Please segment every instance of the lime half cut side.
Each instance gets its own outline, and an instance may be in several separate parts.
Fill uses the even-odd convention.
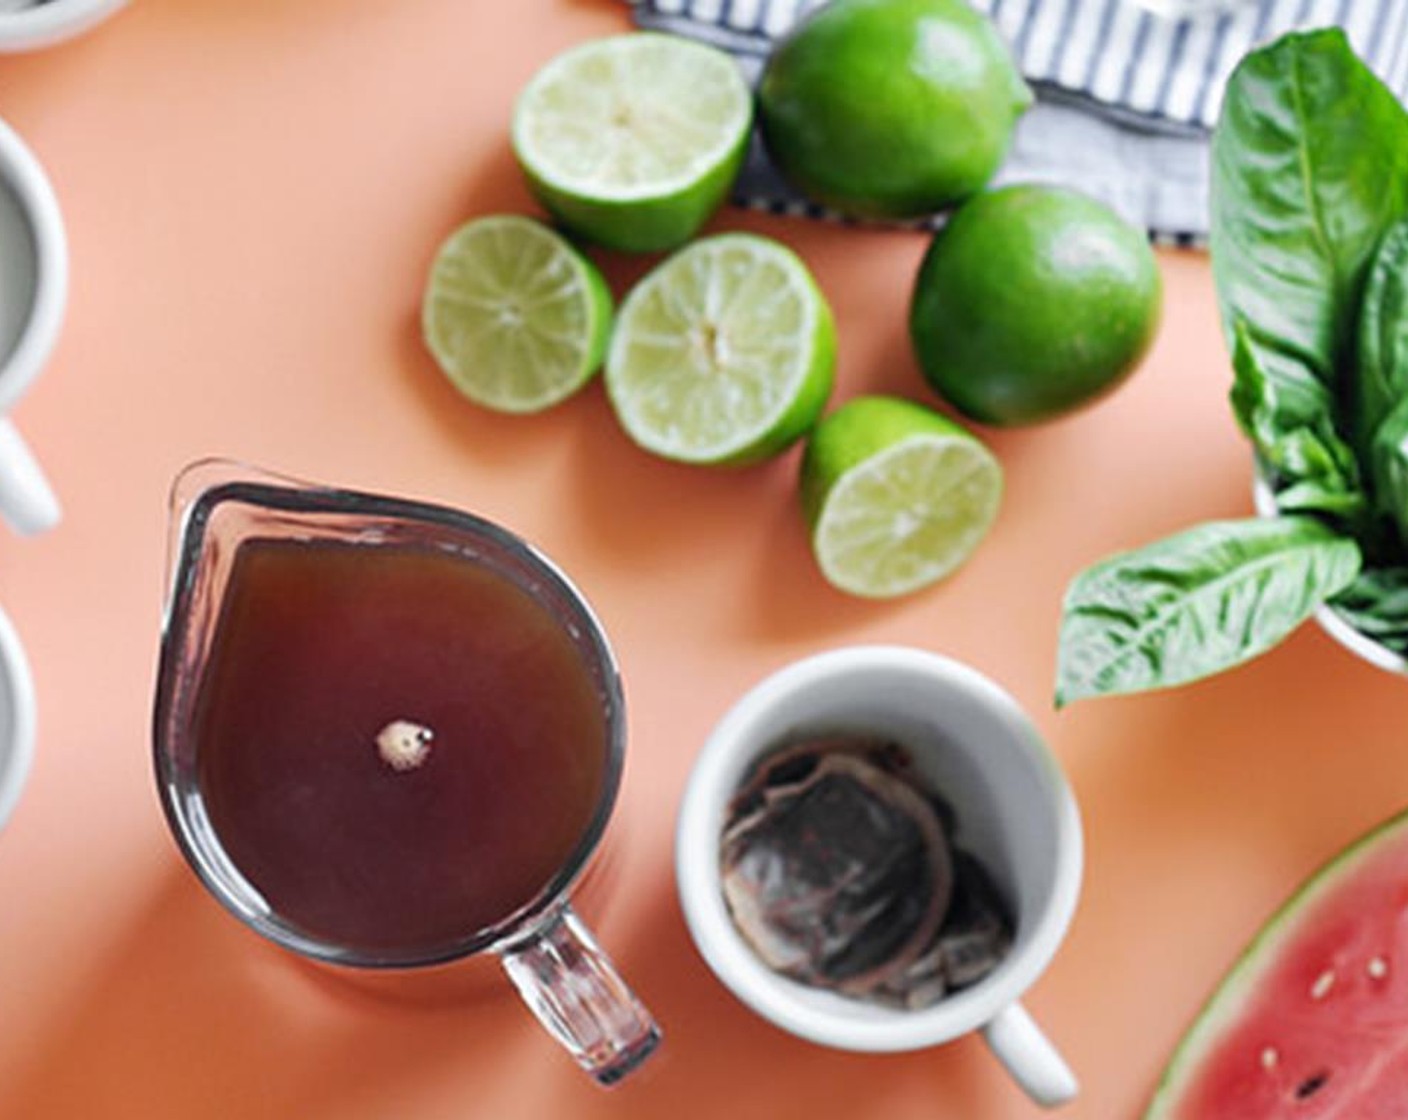
[[[691,237],[723,201],[741,165],[752,126],[753,100],[736,62],[721,50],[673,35],[640,31],[591,41],[553,58],[532,78],[515,103],[511,143],[535,196],[570,230],[602,244],[622,250],[651,251],[675,248]]]
[[[514,215],[494,215],[473,220],[455,231],[442,245],[433,264],[422,307],[422,325],[425,342],[446,376],[467,398],[493,410],[514,413],[536,412],[562,401],[582,387],[601,365],[610,332],[612,305],[609,290],[598,269],[562,237],[538,221]]]
[[[781,452],[813,427],[830,393],[834,379],[835,335],[832,312],[803,262],[785,246],[759,236],[737,233],[702,239],[675,254],[642,279],[624,299],[606,362],[606,390],[624,430],[642,448],[673,461],[701,464],[743,464]]]
[[[866,598],[889,598],[907,594],[946,578],[965,562],[988,533],[999,511],[1003,477],[998,461],[977,438],[942,415],[908,401],[885,397],[861,397],[850,401],[818,424],[802,464],[802,498],[812,529],[813,549],[823,576],[838,589]]]

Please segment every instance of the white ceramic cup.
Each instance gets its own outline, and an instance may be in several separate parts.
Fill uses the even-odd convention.
[[[35,700],[33,683],[25,653],[14,627],[0,610],[0,830],[2,830],[17,805],[31,768],[34,749],[35,723]]]
[[[0,515],[17,531],[28,536],[51,528],[60,520],[60,506],[35,457],[6,415],[35,379],[50,359],[63,320],[68,288],[68,259],[65,229],[59,205],[44,170],[18,134],[0,120]]]
[[[125,4],[125,0],[0,0],[0,52],[16,52],[48,47],[73,37],[93,27]]]
[[[823,653],[789,665],[751,689],[725,716],[704,745],[687,781],[676,830],[676,874],[683,912],[697,947],[714,972],[745,1004],[780,1027],[813,1042],[851,1051],[894,1052],[933,1046],[979,1030],[1006,1069],[1034,1100],[1049,1108],[1074,1098],[1078,1084],[1069,1067],[1018,1001],[1044,970],[1063,939],[1077,901],[1083,867],[1083,844],[1077,805],[1058,764],[1025,714],[1009,695],[977,671],[929,651],[893,646],[858,646]],[[952,806],[956,819],[955,844],[980,860],[1009,904],[1015,921],[1014,945],[988,977],[921,1010],[907,1011],[869,1004],[792,980],[768,968],[742,939],[729,914],[720,884],[719,843],[731,798],[760,758],[803,737],[840,732],[879,734],[907,747],[921,773]]]

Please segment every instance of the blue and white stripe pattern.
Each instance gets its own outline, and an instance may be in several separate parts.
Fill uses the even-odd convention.
[[[1155,15],[1129,0],[968,0],[995,21],[1040,100],[1023,120],[999,181],[1032,180],[1063,182],[1098,195],[1160,239],[1195,244],[1206,234],[1207,132],[1217,120],[1226,78],[1247,50],[1291,29],[1335,25],[1343,27],[1356,51],[1399,97],[1408,99],[1408,0],[1245,0],[1222,11],[1179,19]],[[822,0],[635,0],[637,23],[707,40],[735,54],[749,77],[757,75],[773,41]],[[757,150],[738,188],[742,202],[788,213],[816,213],[790,193]]]
[[[1153,15],[1127,0],[974,0],[975,6],[987,12],[1007,38],[1028,80],[1086,97],[1103,106],[1173,123],[1211,127],[1217,119],[1225,80],[1241,56],[1253,46],[1297,27],[1343,26],[1358,54],[1402,97],[1408,87],[1408,4],[1400,0],[1265,0],[1241,3],[1222,12],[1175,20]]]

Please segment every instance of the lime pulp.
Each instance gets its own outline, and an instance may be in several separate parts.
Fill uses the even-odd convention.
[[[427,346],[452,384],[470,399],[497,412],[524,413],[539,411],[570,397],[587,382],[601,365],[610,331],[612,308],[608,286],[595,266],[562,237],[536,220],[514,215],[493,215],[470,221],[452,234],[442,245],[433,263],[422,306],[422,330]]]
[[[756,461],[781,451],[811,428],[829,396],[834,377],[835,335],[831,311],[803,262],[786,247],[760,236],[732,233],[699,240],[669,258],[640,281],[624,300],[606,361],[605,386],[622,427],[639,446],[665,458],[686,463],[733,464]]]

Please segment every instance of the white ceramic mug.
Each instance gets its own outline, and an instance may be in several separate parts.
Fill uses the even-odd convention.
[[[60,506],[33,454],[6,415],[47,364],[60,331],[67,299],[68,260],[65,230],[58,202],[41,165],[17,133],[0,120],[0,515],[18,532],[29,535],[51,528],[60,518]]]
[[[1083,844],[1077,805],[1060,768],[1027,716],[1007,693],[975,670],[937,654],[905,647],[865,646],[836,649],[792,664],[758,684],[727,713],[705,744],[687,781],[676,831],[676,871],[683,912],[699,951],[716,974],[750,1008],[786,1030],[814,1042],[852,1051],[893,1052],[940,1044],[976,1030],[1028,1095],[1045,1107],[1065,1103],[1078,1091],[1075,1076],[1018,1001],[1049,963],[1064,936],[1078,898],[1083,862]],[[719,847],[730,800],[760,758],[799,738],[841,732],[877,734],[906,746],[920,772],[955,810],[955,844],[980,860],[1007,901],[1014,919],[1014,944],[988,977],[921,1010],[901,1010],[870,1004],[789,979],[764,965],[740,935],[729,914],[720,883]]]
[[[14,627],[0,610],[0,831],[4,827],[17,804],[28,777],[33,760],[35,728],[35,700],[33,683],[25,654]]]
[[[17,52],[47,47],[69,39],[93,27],[125,4],[128,0],[0,0],[0,52]]]

